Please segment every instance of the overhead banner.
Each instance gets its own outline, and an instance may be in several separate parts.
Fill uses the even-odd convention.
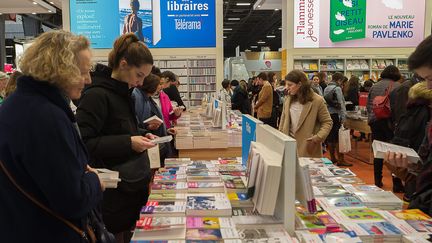
[[[410,0],[294,0],[294,48],[315,48],[338,47],[416,47],[424,38],[425,6],[425,0],[416,0],[415,3]]]
[[[122,34],[127,33],[135,33],[141,41],[151,48],[183,48],[206,47],[215,47],[216,43],[215,0],[120,0],[110,1],[108,5],[107,0],[70,0],[70,12],[71,30],[73,33],[80,34],[87,36],[91,41],[93,48],[111,48],[115,39]]]

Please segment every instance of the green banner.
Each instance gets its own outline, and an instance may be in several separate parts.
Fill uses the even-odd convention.
[[[366,0],[331,0],[330,13],[330,38],[332,42],[338,42],[357,39],[361,39],[365,38],[366,34]]]

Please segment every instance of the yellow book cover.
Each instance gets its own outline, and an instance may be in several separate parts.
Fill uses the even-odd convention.
[[[394,216],[400,219],[407,220],[430,220],[431,218],[426,214],[421,211],[422,210],[416,209],[407,209],[409,210],[405,210],[393,211],[391,212]]]

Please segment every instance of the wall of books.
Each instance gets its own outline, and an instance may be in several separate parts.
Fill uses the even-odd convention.
[[[191,106],[200,105],[204,94],[209,93],[216,92],[216,57],[206,56],[201,58],[197,57],[189,57],[181,59],[172,58],[168,59],[162,59],[156,60],[155,65],[159,67],[162,72],[168,70],[178,75],[180,83],[179,90],[183,100],[187,106]]]
[[[370,79],[377,81],[381,73],[387,66],[392,65],[397,66],[402,74],[405,78],[409,78],[413,75],[408,69],[407,60],[407,56],[384,56],[380,57],[376,56],[361,56],[357,55],[355,56],[348,56],[344,57],[340,56],[294,56],[294,69],[300,69],[307,73],[310,79],[311,79],[313,75],[319,72],[325,72],[328,74],[328,78],[331,79],[331,75],[336,72],[342,72],[348,77],[354,75],[359,77],[361,81],[364,81]]]

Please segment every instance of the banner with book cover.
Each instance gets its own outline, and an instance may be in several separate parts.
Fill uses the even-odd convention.
[[[179,48],[212,47],[216,47],[216,12],[214,0],[172,0],[168,1],[154,0],[119,0],[109,1],[109,5],[106,0],[70,0],[70,26],[71,32],[87,36],[90,40],[93,48],[112,48],[113,42],[120,34],[133,33],[150,48]]]
[[[294,48],[314,48],[337,47],[415,47],[424,39],[425,15],[425,5],[426,0],[417,0],[415,1],[403,0],[311,0],[307,1],[303,0],[294,0]]]

